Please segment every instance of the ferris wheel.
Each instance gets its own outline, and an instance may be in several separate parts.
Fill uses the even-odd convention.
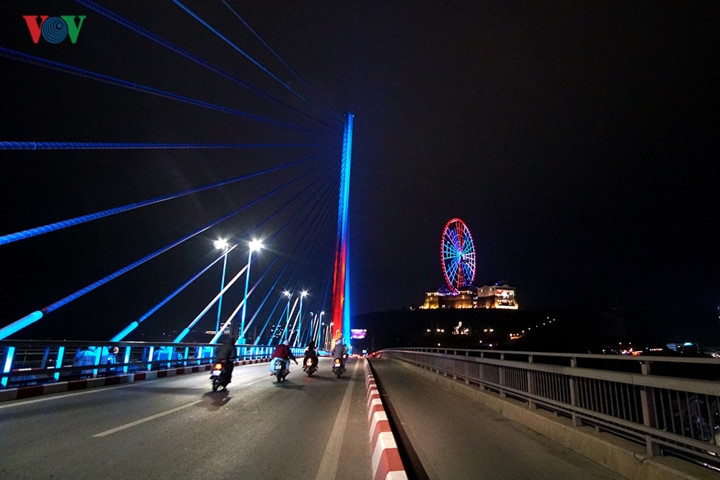
[[[470,286],[474,280],[476,268],[475,257],[475,249],[471,234],[466,224],[460,218],[453,218],[446,224],[442,235],[441,244],[441,259],[444,277],[451,291],[457,293],[459,288]]]

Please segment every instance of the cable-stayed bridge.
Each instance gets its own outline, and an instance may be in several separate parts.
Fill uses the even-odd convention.
[[[702,379],[652,374],[649,360],[639,369],[605,369],[601,359],[496,352],[496,358],[469,351],[390,351],[372,361],[383,393],[373,397],[363,359],[351,360],[345,377],[332,378],[325,358],[316,377],[305,377],[296,366],[288,384],[276,385],[266,376],[270,346],[287,338],[299,353],[310,339],[327,348],[341,335],[348,336],[350,314],[349,203],[353,124],[349,106],[332,104],[317,78],[309,80],[263,36],[261,25],[251,25],[233,2],[170,2],[143,6],[78,0],[75,11],[27,11],[25,6],[7,7],[19,25],[0,47],[4,124],[1,136],[4,212],[0,244],[6,299],[0,323],[0,417],[0,478],[179,476],[262,478],[476,478],[619,478],[683,468],[656,459],[665,453],[684,454],[698,479],[707,471],[694,467],[717,456],[717,385]],[[212,395],[205,375],[222,331],[237,337],[238,368],[229,391]],[[576,440],[583,429],[595,430],[601,438],[582,437],[587,449],[609,452],[596,463],[550,439],[553,427]],[[465,399],[465,392],[447,391],[390,358],[433,372],[485,395],[482,407]],[[559,417],[560,426],[541,415],[532,416],[536,410]],[[505,422],[510,409],[529,414]],[[608,438],[628,438],[630,443],[610,446]],[[534,423],[543,423],[546,436],[539,438]],[[699,369],[717,365],[703,361],[690,364]]]
[[[22,15],[28,33],[14,45],[0,46],[1,57],[16,75],[18,105],[17,112],[33,112],[34,123],[13,122],[0,142],[8,168],[6,193],[12,211],[3,225],[6,230],[1,239],[5,279],[17,279],[8,293],[15,299],[3,315],[0,338],[132,339],[217,342],[222,331],[229,331],[243,344],[260,345],[287,338],[296,346],[311,340],[328,345],[349,326],[346,292],[349,184],[353,115],[334,111],[228,2],[210,8],[175,2],[164,12],[115,11],[92,1],[77,2],[84,16]],[[91,28],[112,30],[125,49],[107,58],[84,58],[88,52],[96,53],[88,32]],[[46,30],[52,24],[60,30],[74,24],[74,52],[84,52],[80,60],[62,50],[41,51],[49,42]],[[175,29],[166,32],[155,23],[158,18],[172,19]],[[223,22],[212,21],[220,12],[228,18]],[[187,45],[188,34],[199,40]]]

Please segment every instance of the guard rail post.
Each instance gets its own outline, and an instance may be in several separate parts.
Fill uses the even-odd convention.
[[[575,409],[578,405],[578,386],[574,375],[569,377],[570,401],[572,408],[573,406],[573,411],[571,415],[572,423],[574,427],[578,427],[582,426],[582,421],[579,417],[575,411]],[[577,368],[577,358],[573,356],[570,360],[570,364],[571,368]]]
[[[640,391],[640,395],[643,419],[643,425],[647,427],[654,427],[655,425],[654,419],[651,413],[654,412],[654,407],[652,395],[652,387],[642,386]],[[653,441],[651,435],[645,433],[645,441],[647,454],[650,456],[658,455],[661,453],[659,444]],[[642,375],[650,375],[651,371],[650,361],[641,361],[641,371]]]
[[[527,369],[527,379],[528,391],[529,395],[535,395],[535,377],[533,369]],[[536,402],[532,398],[528,398],[528,407],[531,409],[536,409]],[[534,357],[532,354],[528,356],[528,363],[531,364],[534,362]]]

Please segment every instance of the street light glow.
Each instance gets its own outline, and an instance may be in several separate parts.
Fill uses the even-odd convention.
[[[222,239],[217,239],[219,240],[214,241],[214,246],[215,248],[220,250],[224,250],[228,248],[228,243],[226,240]]]
[[[261,241],[259,240],[253,239],[249,244],[250,250],[253,251],[257,251],[261,250],[264,247]]]
[[[289,298],[293,295],[288,291],[286,290],[287,291],[283,291],[283,295]]]
[[[304,297],[308,295],[308,292],[304,290],[302,291],[301,292],[301,296]]]

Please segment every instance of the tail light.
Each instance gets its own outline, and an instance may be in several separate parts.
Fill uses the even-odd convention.
[[[339,366],[341,363],[340,359],[338,358],[336,358],[334,362],[336,366]]]
[[[307,367],[308,366],[312,366],[313,362],[312,358],[307,358],[305,363]]]
[[[216,363],[214,367],[215,370],[222,370],[222,364],[220,363]]]

